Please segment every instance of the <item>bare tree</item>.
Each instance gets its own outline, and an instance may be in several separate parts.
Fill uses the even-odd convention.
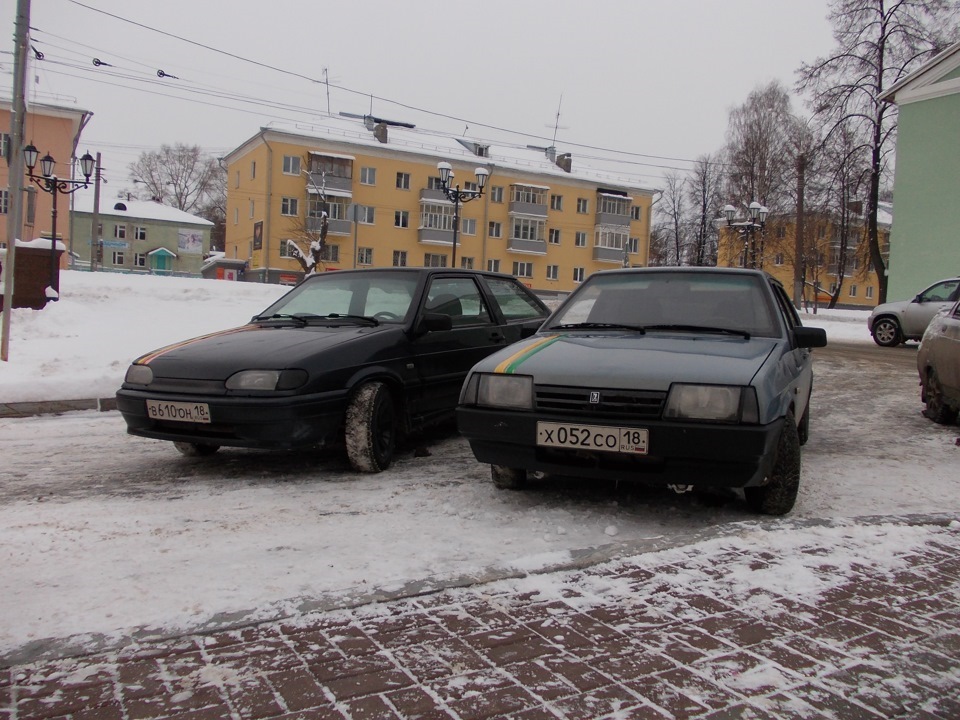
[[[200,147],[178,144],[174,146],[163,145],[159,151],[142,153],[138,159],[128,167],[131,180],[146,187],[141,194],[190,213],[196,213],[209,202],[209,196],[218,194],[221,187],[225,196],[226,175],[215,158],[203,152]]]
[[[774,214],[782,212],[789,203],[788,179],[790,174],[791,155],[789,151],[791,122],[790,97],[785,87],[775,81],[751,92],[744,104],[732,110],[729,115],[726,149],[726,194],[734,204],[758,201]]]
[[[211,233],[211,250],[223,250],[225,246],[226,212],[227,194],[227,180],[226,169],[217,163],[217,177],[197,210],[197,214],[209,221],[214,223]]]
[[[658,224],[662,236],[663,254],[661,264],[677,266],[685,264],[688,243],[687,232],[687,213],[685,193],[686,180],[677,171],[668,171],[664,176],[664,189],[657,210],[660,217]]]
[[[866,220],[870,257],[878,276],[880,304],[886,301],[887,289],[886,262],[881,252],[877,219],[878,202],[896,131],[896,108],[879,100],[884,92],[934,54],[945,48],[956,34],[955,3],[948,0],[831,0],[829,18],[833,26],[836,49],[832,54],[800,67],[798,88],[811,94],[811,104],[827,126],[827,135],[833,135],[849,123],[858,127],[853,131],[862,139],[862,149],[868,160]]]
[[[689,202],[692,251],[690,263],[697,266],[716,265],[718,234],[715,220],[720,217],[723,204],[721,197],[723,178],[722,165],[715,155],[701,155],[695,162],[687,182],[687,195]]]

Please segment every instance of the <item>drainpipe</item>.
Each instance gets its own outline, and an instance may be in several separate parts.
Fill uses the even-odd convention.
[[[263,282],[269,282],[270,262],[270,245],[272,202],[272,173],[273,149],[267,141],[265,135],[269,128],[263,127],[260,133],[261,140],[268,150],[267,159],[267,166],[266,170],[267,174],[266,209],[264,219],[262,258],[264,258],[264,277]]]

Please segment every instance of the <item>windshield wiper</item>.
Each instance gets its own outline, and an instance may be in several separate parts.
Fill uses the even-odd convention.
[[[370,323],[374,326],[378,326],[381,322],[374,317],[348,314],[328,313],[330,314],[323,316],[311,316],[321,320],[338,320],[343,319],[355,321],[362,321]]]
[[[307,325],[309,315],[299,314],[289,314],[275,313],[277,314],[265,315],[260,315],[253,318],[254,321],[265,321],[270,320],[293,321],[297,323],[301,326]]]
[[[750,335],[747,331],[711,326],[706,326],[683,324],[659,324],[646,326],[646,330],[670,330],[686,332],[705,333],[733,335],[742,337],[746,339],[750,339]]]
[[[568,329],[625,329],[644,333],[647,329],[643,326],[618,323],[592,322],[582,322],[580,323],[570,323],[551,326],[549,330]]]

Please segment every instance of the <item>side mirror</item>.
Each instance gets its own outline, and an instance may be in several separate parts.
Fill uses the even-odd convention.
[[[422,315],[416,327],[416,334],[419,335],[429,332],[447,331],[452,329],[452,320],[450,316],[445,314],[427,312]]]
[[[912,302],[918,303],[922,303],[923,302],[922,293],[917,295],[916,295]]]
[[[794,334],[797,346],[800,348],[806,348],[825,347],[827,343],[826,331],[822,328],[804,327],[803,326],[794,328]]]

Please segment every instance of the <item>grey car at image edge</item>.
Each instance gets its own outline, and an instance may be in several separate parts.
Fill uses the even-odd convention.
[[[869,331],[877,344],[884,347],[894,347],[910,340],[920,340],[930,320],[939,312],[947,308],[960,297],[960,278],[956,277],[939,281],[919,293],[912,300],[890,302],[879,305],[872,311],[867,322]]]
[[[479,461],[491,464],[493,483],[502,488],[520,489],[534,476],[555,475],[647,483],[682,491],[696,487],[742,487],[750,509],[775,516],[790,512],[797,498],[800,478],[800,447],[808,438],[813,377],[811,348],[826,346],[825,330],[804,327],[779,281],[760,270],[717,268],[643,268],[605,271],[591,275],[545,322],[536,335],[477,363],[465,382],[457,413],[458,426]]]
[[[923,336],[917,352],[917,363],[921,387],[921,399],[925,404],[924,415],[939,424],[950,425],[956,421],[960,412],[960,299],[953,306],[936,314],[929,324]]]
[[[184,455],[210,455],[223,446],[283,450],[342,443],[353,468],[363,472],[378,472],[388,467],[401,436],[454,417],[459,391],[470,367],[487,355],[534,333],[549,312],[544,303],[512,276],[465,270],[389,268],[324,273],[310,276],[245,325],[172,345],[139,357],[132,364],[116,397],[129,434],[172,441]]]

